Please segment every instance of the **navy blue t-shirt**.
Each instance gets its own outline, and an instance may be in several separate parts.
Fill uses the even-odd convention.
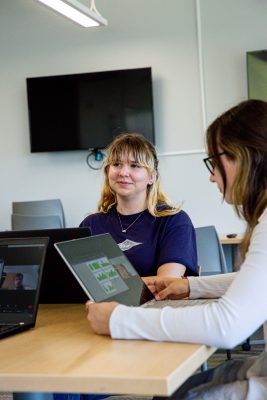
[[[151,276],[157,274],[157,269],[162,265],[166,263],[178,263],[183,264],[186,268],[185,276],[198,275],[196,241],[195,230],[189,217],[183,210],[174,215],[169,216],[153,217],[146,209],[136,221],[136,219],[140,213],[131,215],[120,215],[121,225],[115,205],[106,213],[98,213],[92,214],[85,218],[80,225],[82,227],[90,227],[92,235],[110,233],[113,238],[124,252],[127,257],[141,276]],[[126,234],[122,232],[121,224],[127,230]]]

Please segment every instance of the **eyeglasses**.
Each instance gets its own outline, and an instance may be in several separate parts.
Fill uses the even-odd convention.
[[[225,154],[225,152],[220,152],[222,153],[219,153],[209,157],[203,159],[203,161],[205,164],[207,168],[212,175],[214,175],[214,171],[216,164],[214,161],[211,160],[221,157],[220,156]]]

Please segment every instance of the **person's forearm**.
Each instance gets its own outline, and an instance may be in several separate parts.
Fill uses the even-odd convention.
[[[177,278],[180,277],[184,276],[186,269],[187,268],[183,265],[178,263],[167,263],[160,266],[157,271],[157,276],[164,277],[168,276],[177,277]]]
[[[205,298],[217,298],[222,296],[226,292],[228,288],[231,284],[237,273],[226,273],[228,274],[223,274],[210,276],[188,277],[189,286],[190,290],[189,299]]]

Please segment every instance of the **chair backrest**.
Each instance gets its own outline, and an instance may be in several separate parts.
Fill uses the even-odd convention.
[[[28,215],[12,214],[11,219],[11,224],[12,230],[24,230],[45,229],[58,228],[62,228],[62,224],[60,219],[59,216],[55,215],[42,215],[36,216]]]
[[[214,226],[205,226],[194,229],[196,230],[196,238],[198,258],[198,263],[201,267],[201,275],[210,275],[223,273],[227,273],[227,267],[225,257],[222,246],[219,239],[217,232]]]
[[[49,199],[47,200],[24,201],[14,202],[12,204],[12,213],[17,214],[30,216],[43,216],[47,215],[52,216],[59,216],[61,221],[62,227],[65,227],[65,218],[62,203],[60,199]]]

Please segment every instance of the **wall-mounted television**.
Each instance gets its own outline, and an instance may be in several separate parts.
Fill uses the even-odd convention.
[[[259,51],[255,51],[247,52],[247,68],[248,90],[248,99],[255,99],[267,101],[267,50],[261,50]]]
[[[136,132],[141,133],[155,144],[153,108],[152,75],[151,67],[143,68],[109,71],[42,77],[31,77],[26,79],[29,119],[30,141],[31,152],[43,152],[77,150],[102,149],[108,146],[115,136],[123,132]]]

